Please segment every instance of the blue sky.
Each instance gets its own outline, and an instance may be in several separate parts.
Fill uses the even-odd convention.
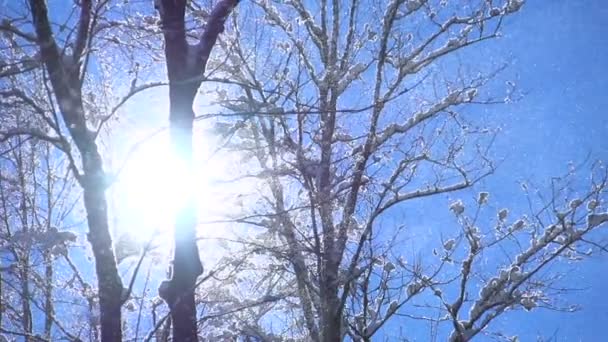
[[[603,140],[608,131],[608,117],[601,110],[608,107],[608,99],[601,90],[607,88],[608,71],[605,67],[608,56],[608,28],[603,27],[603,18],[608,18],[608,8],[600,1],[538,0],[528,2],[521,12],[506,21],[502,39],[472,49],[470,55],[478,58],[486,56],[497,63],[508,60],[511,64],[500,79],[513,79],[520,90],[526,94],[522,99],[512,104],[467,109],[471,115],[480,115],[480,119],[493,127],[499,126],[503,128],[494,145],[494,156],[502,161],[496,173],[474,189],[467,191],[413,204],[413,208],[404,208],[405,215],[419,217],[415,224],[429,231],[435,227],[444,225],[447,230],[457,228],[454,218],[448,210],[448,202],[456,196],[470,201],[479,190],[490,190],[492,208],[508,207],[520,215],[527,213],[525,197],[518,182],[530,181],[547,191],[549,177],[563,175],[567,170],[569,162],[581,163],[590,153],[593,159],[608,160],[608,146]],[[608,257],[602,255],[578,264],[566,265],[553,271],[568,272],[571,280],[566,285],[589,288],[564,298],[583,306],[583,310],[574,314],[536,310],[531,313],[516,313],[503,315],[491,329],[519,336],[521,341],[535,341],[537,336],[551,337],[555,332],[558,341],[601,341],[603,326],[608,324],[608,305],[603,298],[604,286],[608,281],[608,275],[601,274]],[[405,325],[409,336],[418,341],[428,341],[428,325]],[[411,237],[419,243],[422,239],[428,248],[438,247],[437,235],[429,234]],[[445,204],[439,215],[428,215],[426,210],[439,203]],[[387,331],[403,322],[396,318]],[[504,91],[504,85],[496,85],[497,93]],[[477,341],[485,341],[487,337],[479,335]],[[583,168],[578,175],[588,177]]]
[[[505,128],[497,139],[494,151],[505,159],[495,174],[482,185],[492,190],[493,200],[517,209],[524,199],[518,181],[530,181],[541,186],[547,186],[550,177],[566,173],[568,162],[580,163],[591,153],[591,159],[608,160],[608,116],[605,111],[608,106],[606,91],[608,87],[608,6],[605,1],[595,0],[537,0],[528,2],[520,13],[509,20],[505,26],[503,39],[488,46],[488,52],[496,56],[510,56],[512,62],[507,72],[515,79],[518,87],[527,94],[517,103],[488,109],[487,114]],[[605,285],[608,281],[607,266],[608,256],[600,255],[593,259],[568,267],[573,286],[590,288],[569,297],[583,306],[583,310],[574,314],[566,314],[538,311],[531,314],[508,317],[499,324],[513,327],[512,331],[527,332],[520,335],[522,341],[534,341],[537,333],[549,338],[555,332],[558,341],[603,341],[608,320],[608,301],[605,297]],[[588,177],[583,168],[577,176]]]
[[[525,214],[525,198],[518,182],[529,181],[543,187],[551,177],[564,174],[570,162],[580,163],[590,154],[592,159],[608,160],[608,115],[604,112],[608,105],[608,5],[602,0],[528,0],[522,11],[505,22],[503,38],[475,49],[474,55],[511,61],[504,77],[514,79],[520,90],[527,94],[515,103],[470,110],[484,115],[482,120],[503,127],[494,147],[494,155],[503,160],[497,172],[473,190],[447,196],[438,200],[446,204],[440,217],[426,215],[418,224],[429,227],[447,222],[454,228],[455,222],[446,205],[450,198],[459,197],[471,200],[480,189],[491,190],[491,200],[496,207],[506,206]],[[558,313],[539,310],[532,313],[505,315],[493,328],[505,327],[506,332],[520,335],[521,341],[534,341],[537,335],[548,337],[555,333],[557,341],[602,341],[608,321],[608,302],[605,298],[605,287],[608,282],[608,256],[600,255],[583,263],[568,265],[562,269],[569,272],[570,285],[589,288],[568,297],[572,302],[582,305],[583,310],[573,314]],[[428,337],[428,330],[412,334],[417,341],[425,341]],[[422,211],[426,208],[424,202],[415,210]],[[577,174],[586,178],[585,168]],[[479,336],[478,341],[487,340],[483,336]]]
[[[518,84],[528,93],[524,99],[508,108],[506,113],[501,114],[507,127],[501,141],[512,146],[510,164],[528,175],[543,176],[548,166],[562,165],[571,160],[575,161],[582,160],[588,152],[597,157],[607,157],[608,153],[605,136],[608,131],[608,116],[602,111],[608,106],[608,99],[603,91],[608,85],[608,72],[606,65],[608,54],[608,27],[605,20],[608,16],[608,7],[605,2],[593,0],[575,1],[560,0],[556,1],[530,1],[521,13],[509,22],[505,31],[506,37],[499,48],[513,55],[515,59],[511,68],[519,77]]]
[[[594,0],[577,1],[562,0],[558,1],[531,1],[509,27],[506,44],[517,58],[514,67],[520,76],[520,85],[530,93],[521,102],[513,105],[512,113],[506,116],[511,123],[499,143],[512,145],[509,160],[498,174],[503,181],[510,177],[541,179],[563,172],[568,161],[581,162],[590,152],[593,158],[608,160],[608,116],[605,111],[608,106],[608,98],[605,93],[608,88],[608,28],[606,20],[608,16],[608,7],[604,1]],[[605,297],[605,285],[608,281],[606,270],[607,255],[602,255],[598,258],[576,266],[572,281],[580,286],[591,286],[590,290],[578,293],[574,296],[584,311],[571,315],[539,315],[528,321],[522,321],[522,328],[543,330],[546,335],[558,328],[557,335],[559,341],[601,341],[605,335],[605,327],[608,322],[608,302]]]
[[[548,191],[551,177],[562,176],[567,172],[569,163],[580,164],[587,160],[608,160],[608,116],[605,112],[608,102],[605,92],[608,87],[608,4],[598,0],[548,0],[527,1],[522,11],[505,22],[502,39],[463,52],[461,58],[469,64],[476,64],[468,58],[479,58],[481,63],[488,62],[496,64],[507,61],[510,65],[500,77],[500,83],[491,86],[493,93],[500,94],[504,89],[504,80],[513,80],[524,96],[516,102],[503,105],[466,108],[466,114],[493,127],[502,127],[493,148],[493,157],[501,161],[496,172],[473,189],[435,199],[424,200],[403,209],[406,216],[415,217],[411,222],[421,234],[412,237],[412,248],[423,251],[437,247],[437,233],[452,234],[457,227],[455,218],[447,210],[449,201],[458,198],[471,201],[481,189],[491,191],[490,213],[507,206],[514,215],[529,214],[525,195],[520,184],[525,182],[543,191]],[[567,279],[562,284],[568,287],[582,289],[562,297],[565,302],[580,305],[583,310],[573,313],[564,313],[545,310],[535,310],[531,313],[521,312],[507,313],[490,326],[490,330],[503,332],[508,335],[519,335],[521,341],[536,341],[537,337],[559,341],[605,341],[605,327],[608,323],[608,301],[605,297],[605,285],[608,281],[607,265],[608,257],[605,253],[579,263],[556,265],[550,271],[567,273]],[[414,341],[425,341],[429,339],[428,324],[407,323],[400,327],[398,320],[388,325],[386,333],[393,334],[403,328]],[[576,183],[585,184],[589,179],[589,162],[576,173]],[[476,341],[493,340],[488,337],[478,335]],[[434,210],[437,203],[443,203],[445,210]],[[445,339],[446,332],[439,332],[439,341]],[[608,234],[603,232],[601,238],[607,238]]]
[[[453,216],[448,210],[448,202],[456,196],[470,201],[481,190],[489,190],[491,194],[491,208],[509,207],[514,212],[520,215],[528,213],[524,195],[518,182],[527,180],[547,191],[549,177],[562,175],[567,171],[569,162],[580,163],[590,154],[592,159],[608,160],[608,144],[604,141],[608,131],[608,117],[602,110],[608,107],[608,98],[602,90],[608,89],[608,28],[604,22],[608,15],[608,7],[598,0],[530,0],[520,13],[508,19],[504,27],[504,38],[473,48],[468,56],[476,58],[491,58],[490,62],[508,61],[511,65],[500,78],[514,80],[519,90],[526,94],[519,101],[505,105],[475,107],[468,109],[470,115],[479,115],[481,120],[493,127],[499,126],[503,128],[494,145],[493,155],[502,161],[496,173],[471,190],[413,204],[411,208],[404,208],[405,215],[418,217],[416,224],[428,232],[439,225],[453,231],[457,226]],[[553,271],[569,272],[569,280],[566,285],[589,288],[566,297],[570,302],[582,305],[583,310],[573,314],[536,310],[531,313],[510,313],[503,316],[490,328],[513,335],[519,335],[521,341],[535,341],[537,336],[551,337],[555,332],[558,341],[602,341],[604,326],[608,325],[608,302],[603,297],[608,275],[602,272],[606,267],[607,256],[601,255],[581,263],[561,266]],[[428,341],[428,325],[410,324],[412,320],[406,320],[406,332],[416,341]],[[436,233],[411,237],[418,243],[422,240],[428,250],[439,246]],[[438,203],[445,204],[438,215],[429,215],[427,210]],[[391,330],[404,321],[396,319],[386,330]],[[504,90],[504,82],[496,86],[496,94]],[[587,174],[583,168],[578,174],[586,180]],[[490,340],[479,334],[477,341]]]

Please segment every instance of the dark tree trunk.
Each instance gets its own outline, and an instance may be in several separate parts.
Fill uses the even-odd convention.
[[[84,200],[87,213],[87,220],[89,228],[88,239],[91,245],[95,259],[95,265],[98,283],[100,313],[101,341],[106,342],[117,342],[122,340],[122,331],[121,308],[123,300],[122,295],[122,283],[118,273],[108,224],[107,205],[105,194],[105,187],[101,180],[85,173],[84,192]]]
[[[322,342],[336,342],[342,340],[342,310],[340,307],[340,299],[338,295],[338,280],[336,275],[338,269],[330,266],[325,272],[321,286],[323,286],[321,299],[322,313]]]
[[[44,265],[45,269],[44,288],[44,310],[45,314],[44,323],[44,336],[47,340],[51,339],[53,324],[53,318],[55,314],[53,299],[54,271],[53,256],[50,250],[46,250],[43,254]],[[50,231],[52,227],[52,221],[54,205],[54,193],[53,170],[51,166],[50,159],[52,158],[49,145],[46,145],[45,149],[46,181],[46,189],[47,193],[46,200],[47,215],[46,226],[46,232]]]
[[[30,302],[32,299],[31,297],[29,281],[30,277],[30,251],[25,249],[20,253],[19,262],[19,268],[21,287],[21,318],[23,331],[28,335],[24,337],[24,342],[28,342],[32,339],[28,336],[32,333],[32,316]],[[28,206],[26,197],[27,193],[25,175],[27,171],[24,168],[24,162],[22,152],[20,151],[17,157],[17,168],[19,175],[19,182],[21,194],[20,209],[21,228],[26,235],[30,229],[28,219]]]
[[[97,148],[94,134],[88,130],[86,122],[81,91],[81,55],[87,42],[91,16],[91,0],[81,0],[81,12],[78,25],[78,32],[74,46],[74,56],[63,56],[54,38],[45,1],[37,0],[30,0],[30,7],[38,45],[45,66],[62,116],[70,134],[81,156],[83,175],[75,175],[83,189],[85,206],[89,231],[88,237],[95,259],[96,274],[98,283],[101,338],[101,342],[118,342],[122,340],[121,307],[124,301],[122,284],[117,268],[108,221],[107,203],[105,195],[106,185],[102,159]]]
[[[45,267],[44,295],[45,300],[44,305],[45,318],[44,321],[44,335],[47,340],[51,339],[51,335],[53,323],[54,309],[53,300],[53,284],[54,278],[53,276],[54,272],[52,256],[50,252],[46,251],[43,255]],[[50,222],[50,215],[49,220]]]
[[[192,106],[199,87],[202,82],[207,61],[218,36],[223,30],[226,19],[239,0],[223,0],[218,2],[211,13],[204,32],[198,44],[190,46],[186,40],[185,14],[187,0],[159,0],[156,5],[161,17],[164,35],[166,64],[169,82],[170,112],[170,128],[173,151],[182,165],[175,165],[176,169],[183,168],[179,175],[191,178],[193,161],[192,150],[192,129],[195,115]],[[191,184],[185,184],[181,179],[174,182],[175,187],[184,187],[177,192],[185,196],[175,218],[173,267],[171,279],[164,282],[158,293],[169,305],[173,326],[173,340],[187,342],[198,341],[195,295],[196,279],[204,272],[196,241],[196,207]]]
[[[321,167],[319,183],[319,210],[323,231],[323,241],[324,255],[322,262],[320,286],[322,341],[327,342],[336,342],[342,340],[342,309],[340,305],[339,290],[340,283],[338,277],[342,257],[337,244],[337,229],[333,217],[331,184],[333,180],[331,170],[333,150],[333,139],[336,123],[337,96],[327,89],[321,89],[319,95],[322,113],[321,118],[323,126],[321,148]]]

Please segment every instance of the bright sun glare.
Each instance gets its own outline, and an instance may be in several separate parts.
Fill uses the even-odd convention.
[[[119,229],[127,232],[139,239],[144,240],[166,232],[172,227],[177,209],[188,195],[185,191],[191,191],[197,202],[197,206],[199,213],[205,201],[206,188],[209,176],[206,168],[204,168],[200,154],[195,149],[195,165],[192,173],[187,172],[184,164],[172,150],[169,139],[168,134],[162,134],[145,141],[128,157],[123,169],[118,176],[117,187],[114,193],[116,214],[118,218]]]

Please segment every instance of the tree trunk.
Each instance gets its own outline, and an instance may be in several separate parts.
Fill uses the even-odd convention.
[[[321,221],[323,229],[323,241],[324,255],[322,259],[322,271],[320,285],[320,292],[322,311],[321,315],[322,325],[322,341],[327,342],[341,341],[342,321],[342,311],[338,294],[339,286],[338,274],[342,257],[337,245],[336,227],[333,220],[332,197],[331,186],[333,175],[331,170],[333,151],[333,138],[335,130],[336,120],[337,97],[327,89],[320,89],[319,93],[322,125],[321,159],[320,166],[318,202]]]
[[[337,268],[335,273],[330,268],[329,273],[326,268],[322,284],[323,288],[321,292],[322,310],[322,341],[327,342],[336,342],[342,340],[342,310],[338,308],[340,305],[340,300],[338,296],[337,279]]]
[[[44,307],[45,314],[44,327],[44,335],[47,340],[50,340],[52,331],[54,310],[53,299],[53,279],[54,281],[53,273],[54,273],[52,256],[49,251],[45,251],[43,255],[45,267],[44,295],[45,300]]]
[[[84,191],[84,205],[87,213],[88,237],[95,259],[95,266],[98,283],[101,335],[101,342],[118,342],[122,340],[121,307],[125,299],[122,295],[123,290],[114,254],[108,221],[107,203],[105,195],[106,183],[102,160],[97,147],[94,134],[88,130],[83,104],[81,89],[81,58],[82,49],[76,49],[74,57],[66,55],[59,48],[53,34],[45,1],[31,0],[29,2],[41,59],[46,67],[55,97],[65,124],[80,154],[84,175],[76,175]],[[82,29],[74,46],[85,46],[89,26],[91,5],[90,1],[83,1],[79,24]]]
[[[204,32],[198,45],[191,46],[187,43],[185,22],[186,0],[156,0],[155,5],[161,17],[165,43],[165,53],[169,85],[170,113],[170,130],[173,151],[178,158],[174,169],[179,171],[174,177],[193,179],[192,130],[195,115],[192,106],[198,89],[202,82],[207,61],[218,36],[223,30],[225,20],[239,0],[225,0],[218,2],[211,13]],[[173,326],[173,340],[187,342],[198,341],[195,295],[196,279],[204,272],[196,241],[196,202],[192,191],[193,185],[180,179],[170,179],[179,194],[184,196],[175,218],[173,267],[171,279],[164,282],[159,289],[159,294],[169,305]]]
[[[118,342],[122,340],[121,311],[122,301],[122,283],[117,271],[117,267],[112,247],[112,242],[109,230],[107,212],[107,205],[105,197],[104,184],[99,184],[99,180],[88,178],[85,173],[84,199],[89,229],[88,240],[91,245],[95,259],[96,274],[98,279],[101,335],[101,342]]]
[[[44,310],[45,314],[44,323],[44,336],[47,340],[51,340],[54,313],[53,294],[54,271],[53,256],[50,250],[43,251],[43,260],[45,269],[44,288]],[[49,232],[52,227],[52,223],[54,204],[54,192],[53,171],[51,165],[51,159],[53,158],[51,155],[50,145],[46,143],[45,150],[46,182],[46,208],[47,212],[46,223],[46,231]]]
[[[198,340],[195,299],[195,288],[196,280],[203,270],[196,242],[196,202],[192,191],[193,185],[180,179],[171,179],[175,187],[183,187],[176,192],[184,196],[181,207],[177,211],[174,225],[175,229],[174,234],[175,245],[174,249],[172,277],[166,292],[163,296],[170,308],[173,325],[173,340],[189,342]],[[193,91],[181,85],[172,88],[170,92],[170,128],[173,151],[178,158],[177,163],[174,167],[178,171],[174,177],[193,179],[192,129],[194,114],[191,108],[197,88]]]

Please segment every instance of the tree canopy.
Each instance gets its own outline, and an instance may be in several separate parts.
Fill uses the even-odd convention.
[[[516,323],[547,310],[573,315],[578,310],[571,268],[606,251],[608,173],[599,152],[570,165],[551,165],[551,177],[524,180],[511,196],[494,196],[512,184],[497,185],[508,160],[496,142],[505,131],[491,113],[511,111],[519,101],[536,95],[520,88],[515,76],[519,65],[500,53],[501,40],[528,6],[521,0],[351,0],[289,1],[83,0],[65,2],[32,0],[11,2],[0,14],[0,334],[6,341],[259,341],[486,340],[516,341],[521,332]]]

